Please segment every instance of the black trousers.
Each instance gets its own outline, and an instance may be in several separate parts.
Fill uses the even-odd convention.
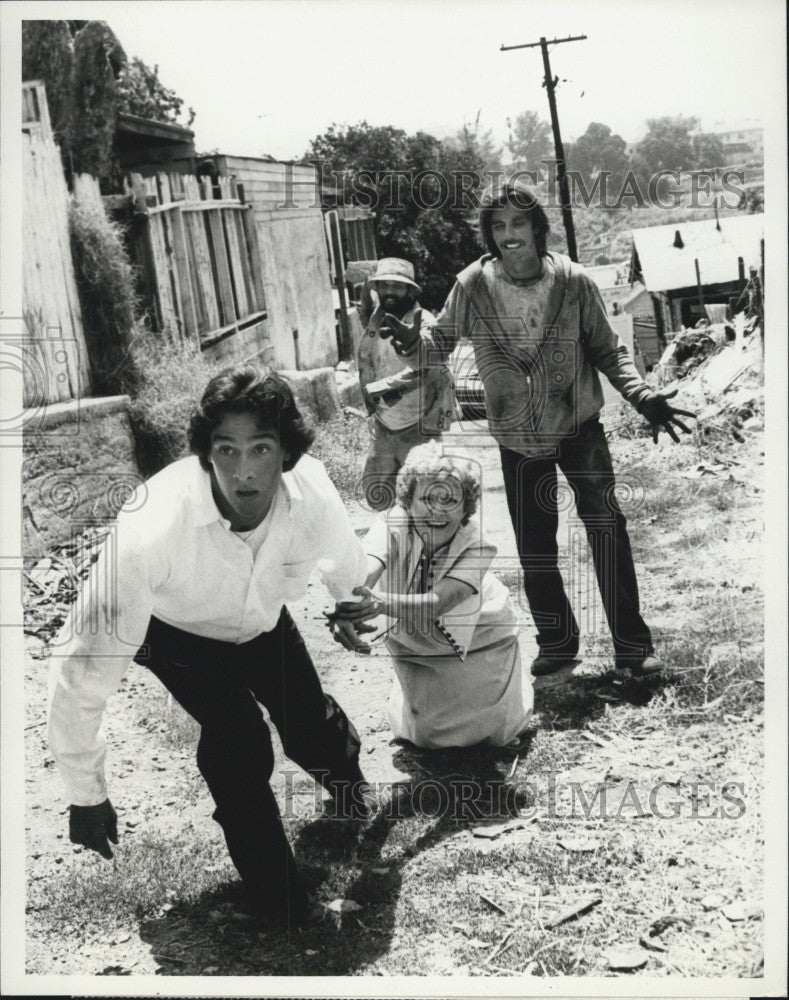
[[[501,457],[506,495],[524,576],[524,588],[537,631],[541,656],[574,656],[578,651],[579,629],[565,591],[558,563],[558,502],[557,466],[563,471],[573,491],[577,510],[592,552],[595,571],[618,663],[640,659],[653,651],[652,636],[640,613],[639,595],[626,521],[615,495],[615,479],[606,437],[597,417],[582,425],[575,436],[561,441],[552,457],[527,458],[502,446]]]
[[[144,645],[135,659],[150,669],[201,727],[196,760],[216,805],[214,817],[223,828],[230,856],[254,902],[278,916],[297,918],[303,915],[308,901],[283,829],[276,800],[269,784],[274,763],[270,732],[257,702],[265,706],[279,733],[286,755],[340,798],[362,777],[358,762],[360,737],[338,704],[323,691],[306,646],[285,607],[275,628],[242,645],[203,638],[151,618]]]

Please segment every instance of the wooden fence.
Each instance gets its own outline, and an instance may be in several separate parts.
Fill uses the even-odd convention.
[[[30,408],[82,397],[90,393],[90,373],[71,253],[68,218],[68,195],[59,152],[52,135],[44,85],[39,80],[22,84],[23,268],[23,311],[26,328],[25,362],[23,366],[23,404]]]
[[[337,209],[343,249],[346,260],[373,260],[377,257],[372,213],[369,209],[355,206],[342,206]]]
[[[266,307],[262,277],[260,272],[256,230],[250,206],[243,201],[243,192],[232,178],[220,177],[217,184],[190,175],[161,173],[147,178],[131,173],[125,181],[126,193],[132,198],[135,218],[132,239],[132,252],[141,277],[145,297],[153,309],[152,325],[171,336],[183,339],[196,338],[204,351],[231,337],[244,332],[244,343],[264,350]],[[104,199],[109,207],[119,207],[117,196]]]

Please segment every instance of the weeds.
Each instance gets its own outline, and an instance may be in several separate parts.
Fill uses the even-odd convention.
[[[366,419],[351,413],[347,413],[332,420],[317,425],[315,441],[310,452],[323,463],[331,480],[337,488],[343,500],[347,502],[358,501],[360,496],[359,487],[364,457],[367,453],[369,442],[369,435]]]
[[[207,360],[202,354],[197,343],[177,342],[139,327],[133,345],[134,354],[140,375],[140,385],[131,403],[129,414],[136,441],[138,462],[144,476],[151,476],[168,464],[188,454],[187,430],[192,409],[199,400],[209,379],[226,365]]]
[[[28,908],[36,910],[41,920],[45,922],[49,913],[59,926],[84,928],[87,923],[95,923],[105,927],[117,927],[153,914],[168,900],[176,898],[187,904],[216,887],[216,869],[227,869],[224,845],[219,842],[168,831],[164,833],[151,831],[138,833],[131,837],[126,831],[122,847],[117,848],[117,860],[110,864],[98,858],[92,863],[77,866],[49,885],[34,882],[29,895]]]
[[[134,394],[140,384],[141,377],[133,347],[134,337],[139,325],[139,304],[134,291],[133,270],[124,246],[121,227],[107,218],[101,201],[72,199],[69,208],[70,239],[85,335],[90,361],[93,394],[98,395]]]

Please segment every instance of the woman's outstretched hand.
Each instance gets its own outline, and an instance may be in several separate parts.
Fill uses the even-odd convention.
[[[363,622],[354,623],[342,618],[330,618],[327,613],[327,624],[334,640],[350,651],[368,655],[371,650],[370,644],[366,642],[360,637],[360,633],[376,632],[376,626],[367,625]]]
[[[376,626],[365,623],[370,619],[378,617],[384,609],[384,599],[365,585],[357,588],[352,592],[362,598],[357,602],[337,602],[333,612],[324,612],[333,639],[351,651],[366,653],[370,653],[370,645],[360,638],[360,634],[373,632],[377,630]]]

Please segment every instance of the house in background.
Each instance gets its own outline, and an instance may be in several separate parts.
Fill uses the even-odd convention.
[[[764,154],[764,129],[760,122],[754,119],[748,119],[742,121],[729,123],[717,122],[708,131],[719,137],[722,143],[727,164],[741,163],[750,160],[756,159],[761,160]]]
[[[602,265],[585,266],[585,269],[597,285],[609,315],[615,315],[619,312],[622,299],[628,294],[630,287],[628,280],[629,270],[629,262],[625,260]]]
[[[660,337],[685,327],[694,327],[699,320],[709,318],[705,307],[717,304],[728,305],[732,298],[738,297],[744,287],[750,268],[760,268],[764,228],[764,215],[736,215],[690,223],[686,222],[632,230],[631,282],[641,282],[652,298],[656,330]]]
[[[157,172],[187,172],[195,159],[194,131],[181,125],[156,121],[125,113],[119,113],[113,143],[113,153],[121,173],[135,172],[149,177]]]
[[[585,268],[597,285],[611,322],[630,351],[642,375],[656,363],[663,349],[656,334],[651,298],[641,282],[631,285],[629,281],[630,265],[628,261],[621,261],[608,264],[589,266]]]

